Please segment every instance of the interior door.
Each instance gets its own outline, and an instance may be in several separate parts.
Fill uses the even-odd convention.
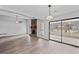
[[[31,34],[36,35],[37,35],[37,19],[32,19],[31,22]]]

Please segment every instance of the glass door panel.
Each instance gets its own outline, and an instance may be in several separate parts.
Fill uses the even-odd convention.
[[[62,21],[62,40],[63,42],[75,45],[79,46],[79,19],[70,19],[72,20],[68,20]]]
[[[58,22],[50,22],[50,39],[52,40],[61,41],[61,21],[56,21]]]

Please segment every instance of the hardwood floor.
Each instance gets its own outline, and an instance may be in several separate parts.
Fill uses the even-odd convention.
[[[31,36],[33,37],[28,36],[30,35],[21,35],[23,36],[18,36],[5,38],[1,38],[0,41],[0,53],[3,54],[50,54],[54,53],[52,54],[59,53],[79,53],[79,48],[77,48],[63,44],[51,41],[50,41],[43,39]]]

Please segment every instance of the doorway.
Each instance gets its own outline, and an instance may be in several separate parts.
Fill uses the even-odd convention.
[[[31,35],[37,36],[37,19],[32,19],[31,22]]]

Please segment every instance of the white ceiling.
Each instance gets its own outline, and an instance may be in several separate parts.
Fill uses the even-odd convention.
[[[46,5],[1,5],[0,7],[2,7],[2,8],[10,10],[15,12],[25,14],[23,15],[28,15],[30,17],[35,17],[39,19],[45,19],[46,17],[47,15],[48,17],[48,6]],[[55,5],[53,6],[52,7],[51,12],[55,19],[60,19],[70,17],[75,17],[79,15],[79,11],[78,13],[79,9],[79,6],[77,5]],[[77,12],[76,13],[76,11],[77,11]]]

